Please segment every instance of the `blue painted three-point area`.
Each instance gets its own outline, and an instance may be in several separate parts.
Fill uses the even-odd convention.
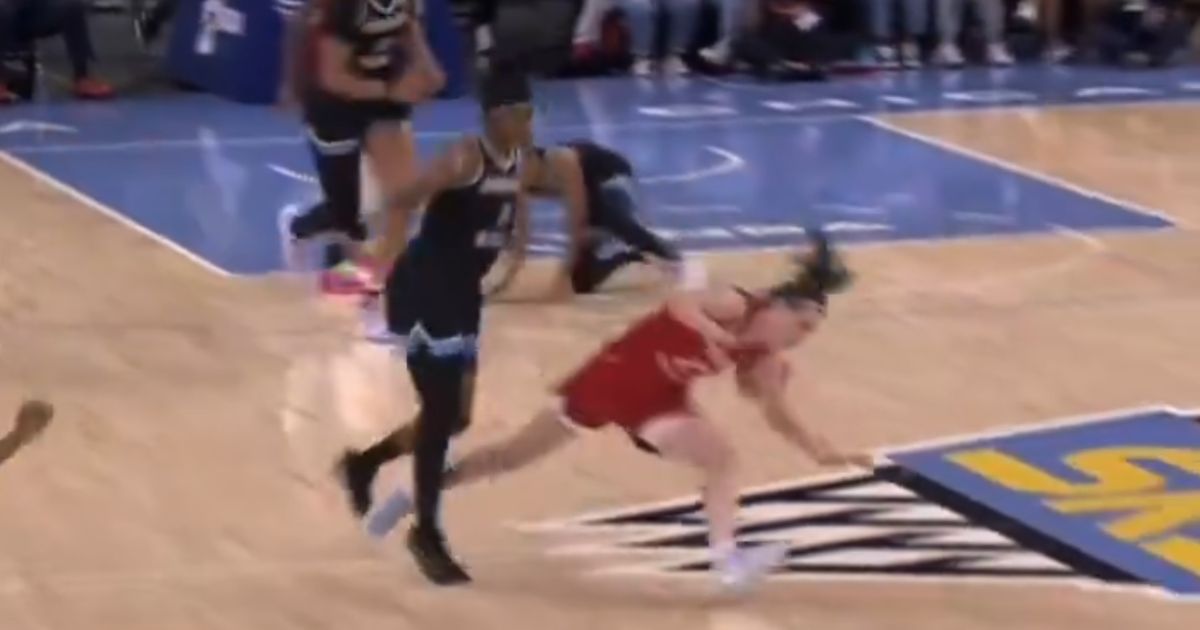
[[[1130,74],[1030,71],[888,75],[804,87],[704,81],[652,84],[619,79],[550,83],[540,86],[539,136],[543,143],[588,136],[627,154],[643,182],[643,211],[648,224],[687,249],[746,248],[794,243],[805,225],[824,223],[846,240],[869,241],[1102,228],[1144,229],[1168,226],[1162,219],[894,133],[864,117],[876,113],[987,106],[1186,99],[1200,95],[1200,78],[1192,71]],[[274,110],[236,105],[201,95],[94,105],[65,104],[6,110],[0,117],[0,148],[107,207],[234,274],[261,274],[280,268],[273,217],[284,204],[314,202],[318,196],[302,132],[292,116]],[[478,127],[475,104],[464,100],[421,106],[416,119],[420,151],[426,157],[461,131]],[[535,209],[536,250],[550,253],[562,247],[562,219],[555,207],[544,203]]]
[[[1055,541],[1173,594],[1200,596],[1200,422],[1195,414],[1164,408],[1113,413],[1075,422],[889,454],[890,458],[905,469],[1032,527]]]

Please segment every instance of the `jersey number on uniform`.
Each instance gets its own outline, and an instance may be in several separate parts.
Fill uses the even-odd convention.
[[[512,203],[505,203],[502,207],[498,220],[493,228],[481,230],[476,235],[476,246],[485,249],[500,249],[507,243],[513,221],[514,208]]]

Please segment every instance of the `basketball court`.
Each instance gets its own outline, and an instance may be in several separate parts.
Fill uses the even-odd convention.
[[[53,104],[0,111],[0,349],[0,404],[11,409],[29,392],[54,400],[59,417],[44,439],[0,469],[0,615],[5,629],[126,630],[396,628],[650,628],[666,630],[1133,628],[1195,628],[1200,580],[1200,425],[1187,410],[1200,405],[1195,347],[1200,343],[1200,146],[1200,74],[1192,70],[1134,73],[1079,68],[882,75],[799,87],[697,79],[676,84],[602,80],[540,86],[540,140],[592,137],[627,152],[643,179],[649,223],[685,248],[703,253],[712,277],[754,286],[773,282],[805,225],[824,223],[847,248],[860,282],[834,305],[826,329],[797,354],[796,406],[839,444],[879,454],[876,472],[822,471],[775,440],[725,383],[714,383],[699,396],[742,453],[746,539],[793,541],[789,564],[748,598],[718,597],[709,584],[693,480],[607,432],[534,469],[448,495],[446,529],[477,580],[469,589],[436,590],[418,576],[398,537],[377,546],[360,533],[327,474],[339,448],[366,443],[413,412],[406,381],[381,350],[355,342],[350,320],[281,276],[274,217],[281,206],[316,198],[300,130],[288,114],[193,96],[99,105]],[[631,276],[610,294],[565,305],[500,304],[488,308],[475,426],[460,449],[515,428],[542,405],[550,382],[663,296],[652,278]],[[476,123],[471,102],[425,107],[416,120],[423,154]],[[562,246],[561,223],[552,205],[537,207],[535,251],[551,255]],[[534,295],[549,283],[548,264],[539,261],[518,284],[516,297]],[[379,493],[407,477],[407,466],[390,469]]]

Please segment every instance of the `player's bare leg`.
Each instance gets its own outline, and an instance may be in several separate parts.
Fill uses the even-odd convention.
[[[559,411],[547,408],[535,416],[528,424],[505,440],[479,448],[469,453],[456,463],[447,478],[447,486],[452,487],[464,485],[487,478],[491,478],[521,469],[565,446],[575,437],[575,430],[567,426]]]
[[[673,415],[655,419],[641,430],[639,437],[656,448],[664,458],[685,464],[698,470],[703,478],[702,494],[709,527],[709,539],[714,565],[724,586],[739,590],[751,587],[785,559],[787,551],[787,545],[764,545],[742,549],[738,547],[736,535],[736,520],[738,505],[737,466],[736,455],[726,439],[705,419],[691,415]]]
[[[574,430],[565,425],[558,410],[548,409],[541,412],[522,428],[504,440],[475,449],[456,462],[448,471],[444,481],[444,487],[457,487],[492,478],[523,468],[552,453],[574,439]],[[402,487],[394,491],[368,519],[367,529],[370,534],[378,538],[385,536],[412,510],[412,500],[407,490]]]
[[[53,407],[48,403],[38,400],[25,401],[19,409],[14,420],[14,425],[7,435],[0,439],[0,464],[4,463],[26,445],[34,440],[49,425],[54,413]]]
[[[417,171],[417,155],[414,135],[410,121],[393,121],[385,123],[378,123],[372,127],[367,139],[367,153],[369,160],[370,171],[378,185],[381,199],[390,199],[409,186]],[[376,243],[365,250],[356,252],[353,261],[361,266],[371,267],[375,276],[380,272],[374,259],[380,244]]]

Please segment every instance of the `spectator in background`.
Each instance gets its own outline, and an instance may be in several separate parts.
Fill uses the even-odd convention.
[[[603,23],[608,13],[613,7],[612,0],[583,0],[579,13],[576,19],[573,40],[573,58],[580,62],[594,58],[598,53]]]
[[[160,0],[149,10],[141,10],[135,18],[135,33],[142,47],[148,47],[154,43],[161,33],[162,29],[173,17],[178,7],[178,0]]]
[[[733,54],[733,44],[741,32],[745,30],[757,12],[757,0],[715,0],[719,7],[718,37],[716,42],[711,46],[700,51],[700,55],[705,61],[718,67],[726,67],[732,62]]]
[[[928,4],[930,0],[862,0],[864,14],[868,22],[868,32],[874,45],[873,53],[874,61],[883,67],[894,68],[901,65],[907,68],[916,68],[921,66],[921,54],[917,39],[924,36],[929,21]],[[903,20],[898,36],[893,32],[895,8],[902,8]],[[899,41],[899,52],[895,45]]]
[[[756,74],[762,78],[777,80],[820,80],[826,77],[827,68],[837,55],[837,46],[820,12],[808,0],[764,0],[761,13],[752,31],[738,44],[738,54],[750,64]]]
[[[668,19],[666,54],[659,68],[662,72],[672,75],[687,74],[688,68],[682,59],[682,54],[686,52],[695,35],[700,6],[700,0],[621,0],[621,7],[625,10],[631,37],[631,51],[634,56],[633,73],[638,76],[649,76],[655,72],[654,53],[658,10],[665,11]]]
[[[87,21],[87,3],[83,0],[0,0],[0,58],[30,48],[36,40],[62,34],[73,71],[72,93],[78,98],[91,99],[104,99],[112,96],[113,90],[109,85],[91,76],[90,65],[94,56],[93,48]],[[18,99],[8,88],[8,83],[3,64],[0,64],[0,104],[13,102]]]
[[[986,45],[985,54],[986,62],[992,65],[1012,65],[1013,59],[1003,39],[1005,26],[1005,8],[1003,0],[934,0],[936,4],[939,42],[935,60],[941,65],[949,67],[957,67],[964,64],[964,58],[958,43],[964,19],[964,7],[968,1],[972,2],[975,12],[981,23]]]
[[[1017,17],[1037,25],[1043,37],[1044,49],[1043,55],[1046,60],[1052,63],[1061,63],[1070,57],[1072,53],[1071,47],[1067,45],[1063,36],[1063,12],[1064,0],[1020,0],[1017,6]],[[1091,0],[1083,0],[1083,5]]]
[[[1112,0],[1106,7],[1100,19],[1096,41],[1097,50],[1102,61],[1116,64],[1160,66],[1169,64],[1187,45],[1189,25],[1180,0]]]

